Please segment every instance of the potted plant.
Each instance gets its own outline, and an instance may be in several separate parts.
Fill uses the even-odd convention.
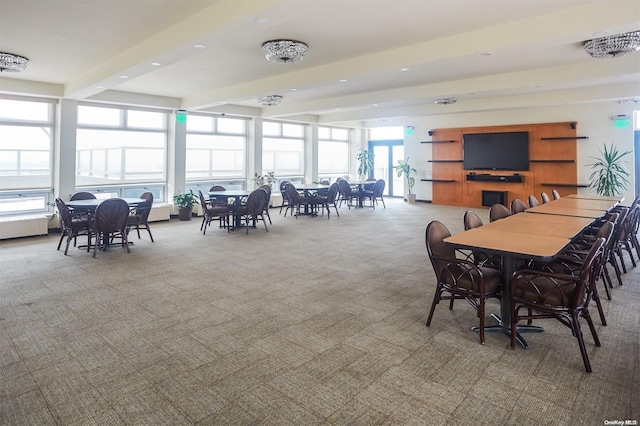
[[[411,167],[408,162],[409,158],[408,156],[406,160],[399,160],[397,165],[393,167],[396,170],[398,178],[404,175],[406,184],[408,189],[408,193],[406,196],[407,201],[411,204],[415,203],[416,195],[412,193],[412,189],[415,183],[415,179],[411,174],[417,174],[416,169]]]
[[[276,180],[275,173],[274,171],[270,171],[265,174],[261,175],[256,172],[251,180],[255,182],[257,188],[258,187],[259,187],[266,184],[272,187],[272,185]]]
[[[373,153],[367,150],[360,150],[356,157],[359,163],[358,167],[357,172],[360,177],[362,181],[366,180],[371,174],[373,170]]]
[[[174,205],[178,206],[178,210],[179,220],[184,221],[192,220],[191,219],[193,207],[199,201],[191,189],[189,192],[184,194],[178,193],[173,196],[173,201]]]
[[[589,165],[594,170],[589,177],[589,187],[594,189],[598,195],[609,196],[620,195],[630,183],[628,178],[631,174],[626,167],[627,162],[623,158],[632,152],[631,151],[621,152],[612,144],[608,148],[605,143],[603,150],[600,150],[600,157],[589,157],[596,161]]]

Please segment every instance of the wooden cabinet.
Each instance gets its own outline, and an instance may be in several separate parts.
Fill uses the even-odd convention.
[[[541,191],[550,192],[554,183],[562,196],[574,193],[578,186],[577,181],[577,140],[587,138],[576,136],[576,123],[572,122],[554,123],[443,129],[435,129],[431,141],[424,141],[425,145],[431,142],[432,156],[432,202],[436,204],[476,207],[482,207],[482,191],[506,192],[508,201],[518,198],[526,202],[528,195],[533,194],[539,199]],[[474,170],[475,173],[487,174],[496,177],[496,181],[467,180],[468,172],[463,169],[463,134],[477,133],[520,132],[529,131],[529,154],[530,162],[528,171],[516,172],[521,178],[514,181],[502,181],[496,176],[516,174],[511,172],[489,170],[483,171]]]

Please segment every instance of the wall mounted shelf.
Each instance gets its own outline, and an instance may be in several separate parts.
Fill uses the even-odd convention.
[[[428,160],[429,163],[461,163],[464,161],[462,160]]]
[[[421,179],[421,181],[429,182],[444,183],[451,183],[456,182],[455,180],[439,179]]]
[[[540,185],[545,186],[561,187],[574,188],[586,188],[590,185],[582,184],[576,184],[556,183],[543,183]]]
[[[453,143],[456,141],[452,140],[436,140],[432,141],[421,141],[422,144],[431,144],[448,143]]]
[[[585,139],[589,139],[589,137],[587,136],[577,136],[573,137],[541,137],[540,140],[572,140]]]
[[[550,159],[548,160],[530,160],[531,163],[575,163],[575,160],[565,159],[564,160],[558,159],[556,160]]]

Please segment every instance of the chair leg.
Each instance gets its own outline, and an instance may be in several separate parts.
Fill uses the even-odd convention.
[[[577,338],[581,354],[585,368],[588,373],[592,372],[586,349],[582,332],[579,321],[579,314],[572,312],[570,322],[571,320],[572,331],[575,337]]]
[[[608,300],[611,300],[611,296],[610,289],[612,286],[611,278],[609,274],[608,270],[605,263],[605,265],[603,265],[603,269],[601,275],[602,280]]]
[[[66,232],[61,232],[61,236],[57,247],[57,250],[60,250],[61,245],[65,235],[66,235]]]
[[[64,255],[67,255],[69,246],[72,238],[72,235],[69,235],[67,238],[66,246],[65,248]]]
[[[637,267],[636,262],[633,254],[632,251],[630,242],[628,240],[624,242],[624,246],[625,250],[629,253],[629,256],[632,263],[633,267]]]
[[[146,228],[149,234],[151,241],[154,242],[154,241],[148,222],[146,225]]]
[[[598,310],[599,316],[601,320],[602,325],[605,326],[607,325],[603,309],[599,295],[599,294],[596,287],[597,282],[595,282],[592,291],[592,298],[595,302]]]
[[[485,298],[481,297],[478,304],[477,309],[477,313],[479,317],[479,333],[480,343],[484,345],[485,341],[485,329],[484,331],[485,323]]]
[[[617,262],[615,254],[613,250],[610,253],[609,259],[609,263],[613,266],[616,274],[619,285],[621,286],[623,285],[622,281],[620,268]]]
[[[511,337],[510,345],[510,349],[515,349],[517,334],[517,323],[518,319],[516,305],[515,307],[515,302],[511,299],[509,308],[511,313],[510,333]]]
[[[202,220],[200,231],[203,231],[203,229],[206,219],[206,215],[203,216],[203,222]]]
[[[429,327],[432,320],[432,319],[436,305],[438,304],[441,299],[441,293],[442,291],[439,285],[438,285],[437,289],[436,289],[428,317],[426,322],[426,326]]]
[[[619,245],[615,250],[615,251],[617,255],[620,260],[620,262],[622,269],[623,273],[627,273],[626,263],[625,263],[622,251]]]

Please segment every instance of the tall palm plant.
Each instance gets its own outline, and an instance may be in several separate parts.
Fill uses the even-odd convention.
[[[356,158],[358,162],[358,167],[357,171],[358,175],[365,179],[369,177],[373,169],[373,153],[367,150],[360,150],[357,154]]]
[[[595,189],[596,193],[600,195],[609,196],[620,195],[630,183],[628,178],[630,174],[625,165],[627,163],[622,159],[632,151],[620,152],[612,143],[609,148],[605,143],[603,150],[600,150],[600,157],[590,157],[597,161],[589,165],[594,170],[589,177],[589,187]]]

